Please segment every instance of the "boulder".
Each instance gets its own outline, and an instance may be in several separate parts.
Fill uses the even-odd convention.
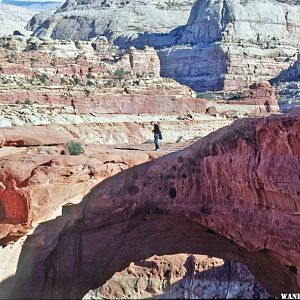
[[[211,106],[206,109],[206,114],[210,115],[211,116],[216,116],[217,114],[217,110],[215,106]]]

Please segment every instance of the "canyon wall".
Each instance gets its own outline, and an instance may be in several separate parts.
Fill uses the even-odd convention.
[[[28,21],[33,17],[34,14],[35,13],[25,8],[19,7],[12,5],[5,4],[0,2],[0,37],[6,35],[13,34],[13,32],[17,30],[18,31],[29,36],[30,35],[30,31],[25,30],[25,27]]]
[[[34,32],[34,35],[42,38],[84,40],[89,40],[93,38],[103,37],[112,40],[119,36],[131,36],[143,32],[157,32],[166,33],[177,26],[184,25],[187,21],[190,10],[194,0],[177,1],[155,0],[148,2],[133,0],[124,1],[116,0],[108,0],[102,1],[96,0],[90,1],[68,0],[53,14],[41,22],[30,22],[28,27]]]
[[[79,113],[93,113],[91,112],[114,114],[124,113],[122,114],[156,113],[169,114],[181,112],[205,112],[206,100],[195,98],[195,94],[190,88],[181,85],[173,80],[160,78],[160,66],[159,59],[154,49],[147,47],[143,51],[132,48],[126,52],[110,50],[103,52],[94,50],[97,44],[81,42],[76,43],[67,41],[58,42],[21,38],[2,38],[0,78],[1,87],[0,100],[3,104],[10,104],[24,102],[27,98],[27,102],[51,105],[59,105],[72,107]]]
[[[289,68],[283,71],[279,75],[276,79],[276,81],[286,82],[293,81],[300,81],[300,54],[298,54],[297,59]]]
[[[195,255],[179,254],[160,257],[155,256],[137,263],[131,263],[130,266],[121,272],[116,273],[108,282],[100,288],[91,291],[82,299],[124,299],[128,298],[141,299],[149,298],[160,299],[212,299],[216,298],[247,299],[257,298],[262,299],[270,297],[264,289],[254,278],[245,265],[203,255]]]
[[[0,127],[11,126],[41,126],[55,128],[69,133],[87,143],[126,144],[144,143],[152,139],[151,122],[160,122],[164,133],[164,142],[175,143],[179,140],[194,139],[231,123],[234,117],[268,114],[279,111],[273,88],[266,83],[257,84],[244,91],[244,98],[233,101],[209,104],[217,107],[213,117],[204,114],[209,106],[208,101],[198,97],[190,88],[170,79],[160,77],[160,66],[159,59],[154,49],[147,47],[143,50],[131,48],[126,51],[115,49],[108,50],[105,43],[43,40],[35,38],[13,37],[1,38],[0,97]]]
[[[161,63],[161,76],[166,77],[171,77],[197,91],[216,90],[238,90],[257,82],[269,80],[278,76],[282,70],[286,69],[296,60],[300,37],[300,8],[298,2],[286,1],[248,1],[236,0],[232,1],[198,0],[194,4],[187,22],[183,22],[186,18],[177,16],[180,10],[185,15],[191,7],[193,1],[189,2],[163,2],[149,5],[132,3],[122,4],[112,1],[109,5],[105,2],[100,9],[101,13],[109,14],[110,9],[116,9],[117,15],[107,17],[111,22],[108,27],[106,18],[100,18],[85,30],[81,30],[83,36],[78,35],[78,26],[85,29],[85,24],[90,18],[90,11],[83,13],[83,9],[95,6],[96,2],[84,5],[78,1],[69,1],[56,13],[36,29],[35,35],[43,37],[51,37],[61,39],[70,38],[76,40],[81,38],[86,39],[103,34],[112,42],[121,48],[127,48],[133,46],[142,49],[147,45],[157,48]],[[142,14],[147,16],[139,26],[130,27],[132,22],[138,22]],[[131,20],[125,25],[120,21],[119,13],[125,16],[124,20]],[[152,12],[153,7],[159,8],[153,17]],[[177,21],[170,27],[170,18]],[[155,24],[146,23],[151,19]],[[133,6],[135,13],[131,13]],[[143,11],[147,6],[147,13]]]
[[[277,76],[283,70],[288,68],[292,62],[296,60],[299,47],[300,23],[299,24],[300,9],[299,5],[289,5],[274,1],[197,1],[194,5],[187,25],[170,34],[171,42],[167,48],[159,51],[162,68],[162,76],[172,77],[196,90],[237,90],[243,87],[248,86],[255,82],[269,80]]]
[[[285,112],[289,111],[295,107],[300,107],[300,54],[298,54],[297,60],[287,69],[282,71],[277,77],[272,80],[272,84],[276,86],[276,96],[280,102],[281,110]]]

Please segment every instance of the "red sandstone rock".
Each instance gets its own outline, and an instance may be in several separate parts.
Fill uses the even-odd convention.
[[[196,99],[191,89],[174,81],[160,78],[160,66],[159,59],[154,49],[148,47],[144,51],[132,49],[118,59],[106,63],[108,54],[87,58],[74,59],[68,58],[63,60],[41,51],[17,52],[12,57],[8,49],[0,49],[0,59],[1,67],[0,71],[3,75],[3,87],[0,92],[0,102],[6,104],[24,103],[27,99],[32,103],[44,104],[52,106],[73,106],[77,113],[83,114],[94,113],[119,113],[128,114],[151,113],[165,114],[194,112],[199,113],[205,112],[206,101],[202,99]]]
[[[80,204],[64,208],[62,217],[39,226],[34,235],[28,237],[22,249],[17,274],[0,287],[2,295],[25,297],[49,297],[60,298],[81,297],[90,289],[101,286],[117,271],[124,269],[131,261],[138,261],[154,254],[191,253],[199,253],[247,263],[250,269],[272,295],[276,295],[284,291],[295,292],[299,290],[300,282],[298,271],[300,266],[299,231],[300,142],[299,138],[300,122],[300,111],[291,116],[279,116],[266,119],[253,119],[237,121],[230,127],[224,128],[213,133],[184,150],[173,153],[153,162],[134,167],[106,180],[93,189]],[[19,289],[4,288],[15,284]],[[25,258],[30,254],[31,259],[29,265]],[[28,273],[23,273],[24,267]]]
[[[19,147],[26,146],[54,145],[61,145],[65,144],[72,139],[71,135],[67,133],[63,133],[53,129],[42,127],[35,127],[37,128],[29,127],[24,127],[17,126],[13,127],[0,128],[0,134],[3,140],[2,145],[7,146],[15,146]]]
[[[259,112],[265,113],[278,112],[279,110],[278,102],[275,95],[275,88],[272,86],[267,82],[260,82],[262,83],[257,83],[250,86],[250,90],[246,93],[246,98],[242,100],[246,103],[259,105]]]
[[[58,155],[63,148],[55,147],[45,147],[26,148],[22,151],[14,152],[11,148],[10,153],[5,152],[0,160],[0,238],[11,239],[7,236],[20,236],[40,222],[50,220],[61,214],[62,206],[68,203],[78,203],[90,190],[94,186],[103,180],[131,167],[167,153],[163,150],[155,154],[148,150],[116,150],[102,146],[88,146],[83,156]],[[63,135],[58,139],[59,135],[54,136],[55,130],[42,130],[36,127],[30,128],[32,134],[28,134],[28,128],[14,128],[16,132],[15,137],[22,134],[22,145],[35,144],[49,145],[49,141],[45,143],[45,136],[42,135],[31,141],[32,136],[38,136],[38,132],[48,133],[49,139],[53,143],[61,144]],[[16,144],[16,140],[11,140],[9,144]],[[5,132],[7,137],[7,128],[0,130]],[[22,230],[20,234],[15,233],[19,230]]]
[[[146,90],[138,95],[108,94],[95,94],[88,98],[82,95],[74,97],[67,96],[63,97],[53,94],[49,94],[38,92],[29,92],[21,91],[17,93],[0,93],[0,101],[7,103],[23,102],[27,99],[31,99],[31,102],[36,102],[40,104],[61,105],[61,106],[65,105],[69,106],[73,105],[77,112],[83,114],[95,112],[99,113],[126,114],[136,114],[143,113],[164,114],[185,113],[191,111],[197,113],[204,113],[206,108],[206,100],[203,99],[184,97],[177,99],[171,95],[176,94],[176,90],[172,91],[172,89],[165,93],[164,91],[159,89],[152,91]]]

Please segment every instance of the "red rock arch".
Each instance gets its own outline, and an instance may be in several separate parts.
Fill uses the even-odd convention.
[[[212,255],[217,257],[245,262],[253,273],[271,294],[277,295],[285,291],[299,291],[300,231],[299,205],[300,169],[299,135],[300,113],[288,116],[278,116],[263,120],[251,119],[236,122],[233,126],[217,131],[184,150],[166,156],[158,160],[138,166],[117,175],[101,183],[91,191],[79,205],[69,207],[65,209],[62,217],[41,225],[37,229],[36,234],[27,239],[20,260],[17,275],[12,279],[16,284],[12,296],[30,297],[41,297],[78,298],[88,290],[99,286],[112,276],[114,272],[124,269],[130,262],[157,255],[183,252]]]

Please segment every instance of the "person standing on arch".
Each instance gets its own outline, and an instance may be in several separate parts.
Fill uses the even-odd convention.
[[[162,138],[161,130],[160,129],[158,124],[156,124],[158,123],[154,124],[154,130],[153,128],[154,137],[155,151],[159,151],[160,149],[160,141]]]

